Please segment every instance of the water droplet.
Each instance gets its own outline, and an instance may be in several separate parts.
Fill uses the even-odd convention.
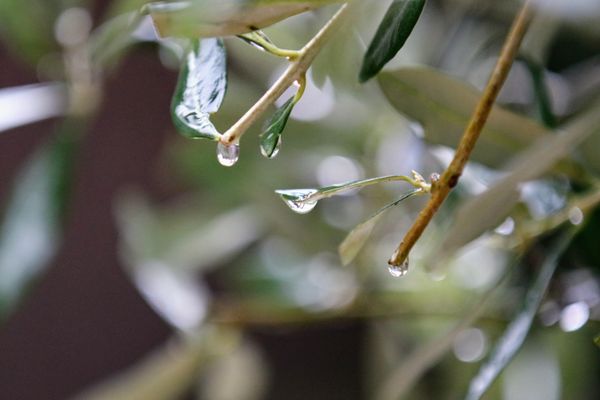
[[[569,221],[574,225],[578,225],[582,223],[584,218],[584,216],[582,210],[578,207],[573,207],[569,210],[568,215]]]
[[[312,195],[319,191],[316,189],[301,189],[297,190],[284,190],[276,191],[281,197],[288,207],[293,211],[300,214],[304,214],[308,213],[314,209],[318,201],[319,200],[306,200]]]
[[[314,209],[317,203],[317,201],[302,201],[284,200],[290,209],[295,212],[300,214],[304,214],[308,213]]]
[[[271,159],[276,157],[278,154],[281,148],[282,142],[282,138],[280,135],[271,155],[268,154],[266,150],[263,146],[260,146],[260,150],[262,155],[267,158]]]
[[[217,158],[219,163],[224,166],[230,167],[234,165],[238,161],[239,157],[240,150],[238,144],[228,145],[222,144],[224,143],[219,142],[217,146]]]
[[[388,268],[389,273],[395,278],[401,277],[407,274],[409,268],[409,264],[408,257],[403,263],[398,266],[393,265],[389,265]]]
[[[440,174],[438,173],[433,173],[430,175],[430,179],[431,183],[437,183],[440,179]]]

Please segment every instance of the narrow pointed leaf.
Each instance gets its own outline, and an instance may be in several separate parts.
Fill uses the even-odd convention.
[[[66,201],[70,180],[70,173],[74,144],[71,138],[61,136],[57,141],[44,147],[27,163],[22,171],[16,178],[16,185],[4,211],[4,216],[0,230],[0,320],[5,318],[15,307],[30,285],[45,269],[58,248]]]
[[[205,138],[217,140],[220,134],[210,120],[210,114],[217,112],[226,93],[227,85],[226,52],[223,41],[217,38],[192,40],[192,46],[185,58],[172,102],[171,109],[173,121],[180,132],[184,135],[191,138]]]
[[[151,15],[158,34],[162,37],[186,37],[190,38],[207,37],[219,37],[237,35],[264,28],[289,17],[330,4],[343,2],[343,0],[194,0],[190,1],[165,1],[150,3],[145,6],[143,11]]]
[[[411,33],[419,18],[425,4],[425,0],[394,0],[387,11],[364,57],[362,67],[359,76],[360,82],[365,82],[377,74],[384,67],[386,63],[392,59],[403,46]]]
[[[358,189],[375,184],[397,181],[411,182],[410,178],[400,175],[389,175],[391,176],[386,176],[342,183],[320,188],[278,190],[274,191],[281,196],[283,200],[287,202],[291,201],[297,203],[317,202],[318,200],[334,196],[353,189]]]
[[[385,211],[392,207],[397,205],[402,201],[420,192],[421,191],[417,189],[403,195],[401,198],[381,208],[367,219],[358,225],[350,232],[339,246],[338,252],[343,265],[345,266],[352,262],[358,254],[370,236],[372,231],[383,215]]]
[[[535,281],[528,291],[521,310],[511,322],[497,343],[490,356],[481,367],[477,375],[472,380],[465,400],[478,400],[483,395],[520,349],[526,338],[534,318],[563,252],[568,246],[576,231],[572,229],[559,236],[554,245],[549,247],[549,253],[543,263],[540,271]]]
[[[456,147],[480,97],[478,90],[471,86],[447,75],[429,68],[419,67],[410,67],[382,73],[378,76],[380,87],[391,104],[400,112],[408,117],[421,123],[424,129],[425,140],[432,144]],[[540,138],[550,134],[548,130],[533,120],[510,111],[497,105],[493,108],[470,159],[491,167],[501,166],[516,153]]]
[[[281,139],[281,135],[285,127],[294,106],[294,97],[291,97],[278,109],[268,121],[265,129],[260,138],[261,151],[266,157],[271,158],[277,154]]]

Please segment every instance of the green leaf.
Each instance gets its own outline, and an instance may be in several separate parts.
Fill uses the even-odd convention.
[[[279,148],[281,144],[281,135],[284,129],[295,104],[294,101],[294,97],[291,97],[278,109],[268,121],[265,129],[260,138],[261,153],[268,158],[272,158],[276,156],[279,151]]]
[[[423,125],[425,140],[432,144],[456,147],[480,97],[480,93],[473,87],[456,79],[430,68],[418,67],[410,67],[382,73],[378,77],[380,86],[390,103],[400,112]],[[496,105],[493,108],[470,159],[491,167],[500,167],[517,152],[531,144],[538,139],[547,136],[550,132],[542,126],[529,118],[522,116]]]
[[[377,74],[384,67],[386,63],[392,59],[403,46],[411,33],[419,18],[424,7],[425,0],[394,0],[387,11],[374,36],[364,57],[362,67],[359,76],[360,82],[365,82]]]
[[[266,27],[287,18],[325,5],[343,2],[343,0],[194,0],[192,1],[155,2],[146,5],[143,10],[151,16],[159,36],[164,37],[186,37],[190,38],[209,37],[222,37],[242,34]]]
[[[558,237],[555,243],[549,247],[549,252],[541,267],[539,274],[527,293],[521,310],[511,322],[495,346],[488,359],[481,367],[477,375],[471,380],[466,399],[471,400],[479,399],[483,395],[520,349],[525,340],[537,311],[558,264],[560,257],[571,241],[576,229],[571,229]]]
[[[367,219],[358,225],[351,231],[349,233],[339,246],[338,252],[343,265],[345,266],[352,262],[358,254],[370,236],[371,233],[375,226],[379,221],[385,211],[392,207],[397,205],[404,200],[421,192],[418,188],[405,194],[399,199],[381,208]]]
[[[70,185],[70,175],[74,146],[73,137],[61,134],[56,141],[45,146],[30,159],[16,178],[13,192],[5,209],[4,217],[0,232],[0,319],[4,319],[14,308],[32,282],[44,271],[60,245],[60,236],[65,210],[66,200]]]
[[[210,120],[210,114],[217,112],[220,107],[226,92],[227,84],[226,51],[222,39],[213,38],[198,40],[193,40],[191,48],[185,57],[171,106],[171,113],[175,125],[182,134],[191,138],[207,138],[213,140],[218,140],[220,134]]]
[[[300,213],[308,213],[314,208],[319,200],[337,195],[350,190],[363,188],[370,185],[395,181],[403,181],[413,184],[414,180],[406,176],[396,175],[392,175],[361,180],[343,183],[320,188],[280,190],[276,190],[275,193],[279,194],[283,201],[294,211]]]

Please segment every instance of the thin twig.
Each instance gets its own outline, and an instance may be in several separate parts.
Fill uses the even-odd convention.
[[[226,145],[230,145],[238,142],[241,137],[254,122],[264,114],[271,105],[296,81],[304,75],[324,45],[330,38],[342,21],[344,16],[348,14],[349,4],[344,4],[320,31],[300,50],[296,59],[291,60],[291,63],[283,74],[263,96],[232,126],[221,137],[220,142]]]
[[[416,220],[388,262],[392,266],[401,266],[408,257],[410,251],[442,204],[450,192],[456,185],[469,158],[491,111],[496,98],[509,72],[522,40],[526,32],[532,13],[529,1],[526,1],[513,23],[505,42],[496,65],[458,146],[454,158],[442,175],[438,183],[432,188],[432,195],[425,207],[419,214]]]

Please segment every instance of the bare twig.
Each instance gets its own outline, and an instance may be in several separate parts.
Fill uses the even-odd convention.
[[[298,56],[291,60],[290,64],[284,73],[262,97],[232,126],[221,136],[220,142],[226,145],[230,145],[238,142],[241,137],[254,122],[296,81],[300,79],[306,72],[324,45],[330,38],[342,21],[344,16],[348,14],[349,4],[344,4],[320,31],[298,52]]]
[[[454,158],[442,175],[439,181],[433,188],[431,197],[425,207],[419,214],[416,220],[388,262],[392,266],[401,266],[407,258],[410,251],[442,204],[450,192],[456,185],[484,126],[491,111],[495,100],[509,72],[522,40],[526,32],[532,14],[529,0],[526,1],[516,18],[506,39],[496,65],[458,146]]]

